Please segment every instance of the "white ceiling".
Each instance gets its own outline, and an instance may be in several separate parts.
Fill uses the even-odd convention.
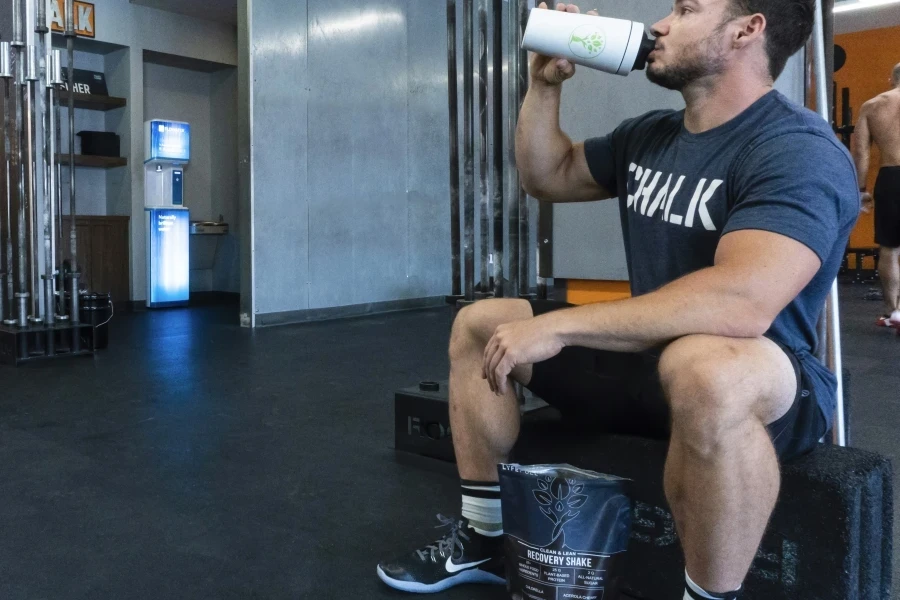
[[[143,5],[154,8],[187,15],[208,20],[223,22],[233,24],[237,24],[237,0],[130,0],[131,3]]]
[[[835,14],[835,34],[848,33],[873,29],[886,28],[900,25],[900,3],[886,5]],[[900,55],[900,40],[898,40],[898,55]]]

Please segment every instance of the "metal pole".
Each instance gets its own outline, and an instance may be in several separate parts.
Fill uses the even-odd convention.
[[[15,148],[12,154],[15,172],[18,180],[17,241],[17,290],[15,294],[16,306],[16,325],[22,329],[28,326],[27,314],[29,297],[27,279],[28,268],[26,254],[26,185],[23,145],[25,144],[25,132],[23,112],[25,101],[25,90],[26,86],[25,73],[25,46],[21,36],[17,36],[15,43],[16,47],[16,123]],[[21,12],[19,16],[17,31],[21,34]],[[15,0],[14,7],[20,3]]]
[[[826,363],[835,375],[837,382],[837,403],[833,430],[836,444],[840,446],[846,445],[846,439],[844,405],[842,373],[842,354],[837,280],[835,280],[827,300],[825,310],[826,342]],[[816,80],[817,110],[823,119],[828,120],[827,75],[825,51],[823,8],[823,0],[817,0],[814,28],[814,48]]]
[[[26,100],[25,110],[26,126],[27,173],[28,177],[27,189],[28,223],[28,248],[30,263],[30,275],[29,288],[31,304],[29,320],[35,324],[41,321],[39,304],[40,290],[38,267],[38,248],[37,197],[38,193],[37,170],[37,96],[39,92],[38,57],[38,47],[34,44],[27,45]]]
[[[65,287],[59,284],[58,245],[61,231],[60,208],[61,185],[60,180],[60,167],[58,157],[60,143],[59,138],[60,133],[59,116],[59,90],[62,83],[61,70],[61,52],[52,49],[48,55],[50,68],[48,78],[49,108],[49,125],[47,133],[50,141],[49,161],[51,208],[50,212],[52,268],[53,281],[51,303],[52,309],[57,319],[64,316],[65,310],[60,314],[59,305],[57,301],[58,291]]]
[[[43,283],[43,304],[39,307],[41,318],[46,326],[52,326],[55,322],[55,312],[53,304],[52,203],[52,169],[53,159],[50,153],[50,131],[49,90],[50,71],[48,58],[47,37],[49,30],[47,23],[46,0],[37,0],[37,10],[35,24],[37,39],[38,79],[36,84],[35,97],[40,115],[39,119],[35,119],[35,128],[40,122],[40,134],[39,158],[42,175],[39,190],[41,205],[40,223],[42,231],[44,259],[44,271],[40,278]]]
[[[44,273],[43,277],[44,293],[43,317],[46,325],[50,326],[54,324],[56,315],[54,298],[55,284],[55,221],[53,191],[55,184],[55,178],[53,173],[54,159],[52,153],[56,151],[53,136],[52,90],[49,81],[50,69],[45,67],[45,74],[47,78],[43,80],[42,107],[44,114],[44,128],[43,132],[44,150],[44,205],[43,218],[44,252]]]
[[[539,239],[535,247],[536,288],[536,297],[542,300],[546,300],[548,296],[547,280],[541,275],[542,270],[541,257],[541,245]],[[539,204],[539,213],[541,207]]]
[[[65,0],[65,7],[66,19],[65,34],[67,41],[68,77],[69,92],[68,98],[69,144],[69,183],[70,217],[70,261],[71,271],[69,275],[71,279],[70,294],[70,319],[73,324],[80,323],[79,304],[79,280],[80,274],[78,270],[75,192],[75,125],[73,85],[74,79],[74,41],[76,36],[74,26],[74,0]],[[77,335],[72,338],[78,339]]]
[[[541,261],[552,257],[552,251],[549,243],[552,238],[552,215],[553,207],[540,202],[538,202],[537,219],[535,253],[536,285],[537,298],[544,300],[548,297],[547,281],[541,274],[547,270],[547,265]],[[554,0],[548,0],[547,5],[550,10],[554,10],[556,3]],[[544,232],[544,228],[548,223],[551,231]]]
[[[57,158],[58,148],[56,134],[57,125],[56,102],[58,91],[56,80],[58,66],[56,62],[58,53],[50,48],[47,57],[47,121],[48,125],[45,134],[48,141],[48,162],[49,166],[48,173],[50,208],[52,271],[55,277],[56,270],[57,218],[56,210],[58,199],[57,191],[58,187],[57,166]]]
[[[456,0],[447,0],[447,46],[449,127],[450,193],[451,269],[452,282],[451,291],[453,296],[461,296],[461,259],[460,202],[459,179],[460,175],[459,160],[458,90],[457,85],[457,49],[456,45],[457,25],[457,5]]]
[[[62,253],[63,230],[62,213],[62,162],[57,155],[56,160],[56,205],[55,210],[57,219],[56,242],[58,248],[55,254],[55,260],[61,259]],[[57,282],[56,286],[58,298],[57,307],[57,315],[59,319],[68,319],[65,298],[65,279],[61,268],[57,268]],[[56,151],[58,155],[62,148],[62,140],[61,135],[62,127],[60,94],[55,94],[54,111],[56,124],[55,131]],[[54,51],[57,72],[56,77],[56,84],[58,89],[62,89],[62,51]]]
[[[47,0],[36,0],[36,8],[35,31],[38,35],[43,35],[49,32],[49,28],[47,26]]]
[[[495,297],[504,297],[503,267],[504,255],[503,174],[503,54],[502,47],[503,41],[502,14],[503,0],[493,0],[492,10],[493,18],[492,60],[493,68],[492,128],[493,142],[492,186],[493,252],[492,260],[494,268],[493,274],[493,292]]]
[[[18,47],[23,45],[25,40],[24,35],[24,26],[21,7],[21,2],[24,0],[13,0],[12,5],[13,35],[12,47]]]
[[[12,50],[9,42],[0,42],[0,77],[4,83],[3,136],[3,179],[4,199],[3,222],[0,228],[0,237],[2,241],[0,252],[3,256],[3,261],[0,265],[0,322],[6,321],[7,307],[11,310],[13,266],[12,261],[12,228],[11,224],[12,208],[12,197],[10,169],[10,156],[11,152],[10,137],[10,80],[13,75],[11,60],[11,54]]]
[[[474,83],[473,31],[474,19],[473,0],[463,0],[464,24],[463,30],[464,74],[463,90],[464,98],[464,214],[465,256],[465,300],[470,301],[474,300],[474,221],[475,217],[474,200]]]
[[[518,72],[519,53],[518,28],[516,24],[519,14],[516,4],[516,0],[507,3],[508,9],[508,63],[507,70],[508,92],[508,144],[509,183],[507,203],[508,254],[509,258],[508,273],[509,295],[516,298],[519,291],[520,254],[519,249],[519,210],[518,191],[521,185],[516,164],[515,149],[515,141],[519,111]]]
[[[530,219],[527,195],[520,184],[518,190],[519,218],[519,235],[520,253],[519,296],[527,296],[530,292],[530,274],[529,268],[530,256]],[[517,68],[518,80],[517,89],[518,93],[517,110],[521,107],[528,90],[529,80],[529,67],[527,51],[522,48],[522,42],[529,13],[530,0],[516,0],[518,7],[518,18],[516,22],[516,47],[519,55]]]
[[[478,74],[479,86],[479,172],[480,194],[480,261],[481,265],[479,290],[483,293],[490,292],[489,283],[490,273],[489,269],[490,249],[490,197],[488,193],[488,158],[487,149],[488,139],[487,135],[488,129],[488,41],[486,0],[479,0],[478,18],[479,46],[479,70]]]

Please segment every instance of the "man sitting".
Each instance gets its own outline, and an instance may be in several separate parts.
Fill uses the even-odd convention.
[[[650,81],[683,94],[685,111],[659,110],[625,122],[607,136],[575,144],[559,129],[561,85],[574,74],[574,66],[564,60],[532,56],[530,88],[522,108],[516,142],[516,157],[525,189],[546,203],[619,199],[633,299],[578,307],[513,299],[483,300],[461,311],[454,325],[450,346],[450,415],[462,494],[462,518],[436,543],[379,565],[377,573],[390,587],[432,593],[463,582],[503,582],[502,529],[497,464],[506,460],[519,432],[519,409],[512,382],[519,382],[572,417],[597,422],[597,431],[671,437],[664,484],[683,547],[687,569],[685,598],[737,598],[780,491],[779,463],[810,451],[831,426],[836,394],[836,378],[810,354],[816,346],[816,324],[860,210],[853,160],[823,120],[772,89],[788,58],[804,46],[813,28],[814,0],[677,0],[672,13],[652,27],[657,40],[646,71]],[[575,5],[559,5],[559,9],[577,13]]]

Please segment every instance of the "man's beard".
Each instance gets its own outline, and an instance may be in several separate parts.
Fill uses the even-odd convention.
[[[654,70],[654,63],[649,64],[646,70],[647,78],[653,83],[670,90],[681,91],[689,85],[704,78],[720,74],[725,69],[725,59],[717,45],[720,30],[718,28],[711,36],[699,44],[676,64]]]

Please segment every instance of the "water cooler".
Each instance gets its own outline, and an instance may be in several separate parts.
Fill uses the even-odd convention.
[[[182,122],[159,120],[153,120],[145,122],[145,227],[147,243],[147,307],[154,308],[188,305],[190,290],[189,245],[190,231],[190,220],[189,209],[184,206],[184,173],[190,159],[190,124]]]

